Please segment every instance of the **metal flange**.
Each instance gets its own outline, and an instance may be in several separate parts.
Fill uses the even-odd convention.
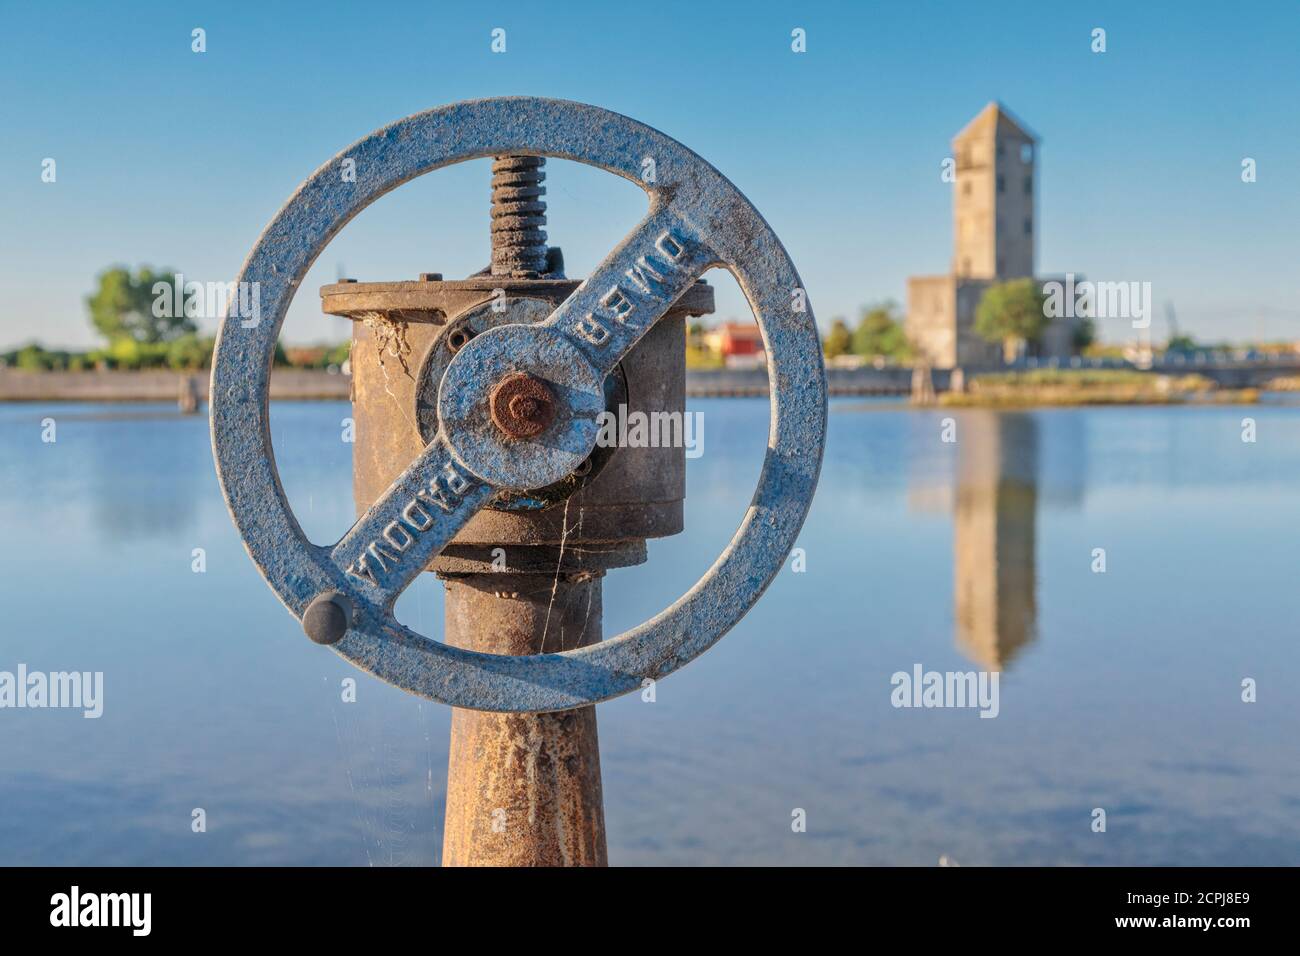
[[[322,311],[356,320],[379,315],[398,321],[421,323],[442,323],[473,306],[491,300],[491,294],[545,298],[558,304],[574,292],[582,283],[574,279],[515,279],[486,275],[457,280],[428,279],[396,282],[337,282],[320,288]],[[714,309],[714,290],[703,280],[688,288],[667,313],[694,316],[710,314]]]
[[[596,107],[535,97],[468,101],[408,117],[357,142],[307,180],[265,230],[238,278],[260,286],[262,319],[250,323],[233,310],[219,330],[212,375],[212,433],[218,473],[231,514],[255,563],[286,606],[325,641],[358,666],[412,693],[467,709],[525,712],[565,710],[618,696],[675,670],[703,652],[739,621],[782,567],[807,513],[819,474],[826,429],[826,383],[816,326],[792,262],[771,229],[735,187],[694,153],[652,128]],[[444,374],[438,405],[440,428],[423,453],[337,544],[325,548],[308,542],[283,496],[272,453],[267,402],[272,361],[280,327],[296,288],[325,245],[353,217],[384,193],[425,172],[464,160],[499,155],[545,155],[584,162],[636,181],[651,195],[650,213],[541,325],[502,325],[476,337],[457,353]],[[426,638],[397,623],[391,612],[396,598],[477,510],[502,489],[537,487],[569,474],[592,450],[604,379],[639,339],[706,270],[717,265],[732,271],[754,312],[765,339],[772,387],[769,445],[755,494],[732,541],[705,576],[677,602],[640,627],[598,644],[561,653],[514,657],[468,652]],[[534,437],[507,437],[491,420],[490,395],[503,379],[518,372],[544,380],[554,400],[553,419]],[[653,157],[657,175],[650,183],[639,177],[645,157]],[[338,175],[344,159],[355,162],[355,182]]]

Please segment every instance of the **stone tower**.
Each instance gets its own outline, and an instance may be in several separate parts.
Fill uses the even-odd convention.
[[[986,290],[995,283],[1026,278],[1049,281],[1035,276],[1035,211],[1037,139],[997,102],[991,102],[951,140],[956,176],[952,183],[954,236],[951,269],[946,275],[913,276],[908,279],[906,332],[920,362],[939,368],[994,368],[1004,364],[1001,343],[987,341],[975,331],[977,310]],[[1053,318],[1028,354],[1035,361],[1060,362],[1075,353],[1076,318]]]
[[[1036,140],[996,102],[990,102],[952,141],[956,170],[954,198],[954,246],[953,275],[965,279],[1002,280],[1034,276],[1035,242],[1034,207]]]

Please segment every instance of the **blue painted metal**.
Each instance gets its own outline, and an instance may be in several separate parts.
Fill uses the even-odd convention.
[[[605,410],[604,373],[593,368],[578,350],[560,331],[546,323],[539,325],[511,324],[488,329],[465,345],[450,362],[439,389],[438,412],[440,428],[467,469],[497,488],[515,492],[544,487],[573,473],[594,449],[599,430],[597,416]],[[494,386],[508,375],[518,372],[526,372],[546,382],[561,408],[556,420],[545,434],[533,440],[508,439],[492,421],[486,398]],[[386,497],[375,504],[383,508]]]
[[[495,327],[505,325],[536,325],[547,319],[554,309],[556,301],[520,296],[485,301],[459,314],[453,325],[463,343]],[[498,494],[491,500],[491,507],[498,510],[527,511],[541,510],[569,497],[600,473],[615,449],[598,446],[577,469],[556,483],[510,494]],[[441,425],[438,409],[439,390],[454,352],[448,347],[434,347],[429,349],[418,370],[416,392],[416,419],[422,437],[428,442],[436,437]],[[604,409],[615,414],[619,406],[628,402],[627,382],[621,365],[616,372],[606,377],[603,385]],[[448,341],[453,329],[443,335],[443,342]],[[511,356],[507,351],[506,358],[513,358],[517,364],[521,356]],[[560,368],[558,374],[568,376],[569,370]]]
[[[340,153],[304,183],[265,230],[243,267],[239,283],[258,283],[262,312],[259,322],[234,314],[220,328],[212,373],[212,433],[218,473],[233,519],[255,564],[296,617],[323,592],[340,592],[352,603],[351,628],[333,648],[358,666],[412,693],[460,707],[493,711],[534,712],[564,710],[624,694],[675,670],[703,652],[740,620],[783,566],[808,510],[820,470],[826,428],[826,378],[814,319],[793,264],[769,226],[731,182],[684,146],[648,126],[596,107],[556,100],[514,97],[471,101],[420,113],[379,130]],[[537,326],[503,326],[475,338],[450,362],[439,398],[440,431],[426,450],[334,548],[314,545],[302,534],[280,487],[271,447],[267,400],[274,345],[291,298],[315,258],[342,227],[375,199],[418,175],[464,160],[499,155],[544,155],[583,162],[626,177],[648,190],[650,214],[545,322]],[[595,442],[594,416],[604,377],[700,273],[714,265],[733,272],[764,333],[772,385],[769,445],[756,493],[733,539],[711,569],[687,594],[647,623],[596,645],[562,653],[515,657],[473,653],[432,641],[396,623],[391,602],[498,487],[529,488],[569,472]],[[540,442],[507,441],[484,423],[487,394],[506,370],[528,372],[568,388],[564,413],[543,439],[559,438],[549,453]],[[645,159],[653,159],[654,182],[640,179]],[[355,182],[340,175],[347,159],[355,163]]]

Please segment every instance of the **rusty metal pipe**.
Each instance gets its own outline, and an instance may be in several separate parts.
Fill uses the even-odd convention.
[[[453,711],[442,863],[446,866],[606,866],[607,854],[595,707],[591,706],[566,711],[538,714],[491,713],[457,708]],[[445,642],[479,652],[515,655],[557,652],[601,641],[602,596],[601,573],[570,574],[487,574],[445,575]]]

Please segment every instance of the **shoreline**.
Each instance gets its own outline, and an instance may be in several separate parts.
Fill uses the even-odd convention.
[[[117,371],[49,371],[35,372],[0,368],[0,402],[24,403],[43,402],[92,402],[115,404],[178,402],[183,394],[192,395],[196,402],[207,402],[211,374],[207,369],[191,372],[163,370]],[[351,393],[351,377],[341,374],[332,374],[322,370],[284,368],[275,370],[271,377],[270,399],[275,400],[349,400]]]
[[[937,408],[1006,408],[1153,405],[1257,405],[1262,387],[1158,388],[1151,384],[1102,385],[1022,383],[981,388],[976,382],[961,392],[951,391],[949,370],[933,371],[934,401],[914,406]],[[116,404],[208,402],[210,371],[181,372],[157,369],[130,371],[34,371],[0,368],[0,403],[70,402]],[[828,397],[835,398],[893,397],[911,404],[912,369],[908,368],[846,369],[827,368]],[[271,401],[350,401],[352,377],[319,369],[276,368],[270,379]],[[766,369],[686,370],[687,398],[767,398],[769,394]]]

